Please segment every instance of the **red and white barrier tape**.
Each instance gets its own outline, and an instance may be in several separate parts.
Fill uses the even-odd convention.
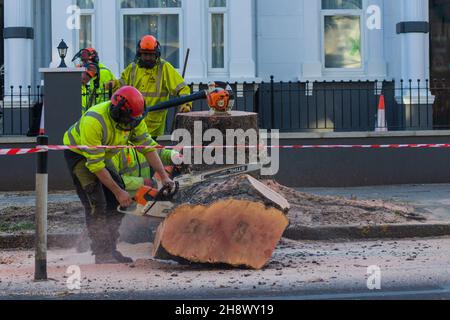
[[[245,149],[267,148],[270,149],[409,149],[422,149],[445,148],[450,148],[450,144],[389,144],[385,145],[296,145],[274,146],[184,146],[186,147],[178,146],[156,146],[151,148],[156,149],[172,149],[176,150],[189,149]],[[0,156],[5,155],[11,156],[12,155],[20,155],[37,153],[51,151],[57,151],[79,149],[128,149],[133,148],[138,149],[147,148],[149,147],[133,146],[98,146],[94,147],[80,146],[60,146],[51,145],[47,146],[37,146],[36,148],[20,149],[0,149]]]

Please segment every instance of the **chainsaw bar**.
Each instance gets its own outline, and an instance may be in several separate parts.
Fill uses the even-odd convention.
[[[200,174],[196,174],[182,175],[173,180],[179,182],[181,188],[186,188],[198,183],[213,179],[218,179],[230,177],[242,174],[252,173],[261,170],[262,167],[261,164],[248,164],[244,165],[240,165],[221,169],[205,172]]]
[[[213,179],[219,179],[226,178],[238,175],[252,173],[261,170],[262,164],[252,164],[240,165],[206,172],[199,174],[187,174],[179,176],[173,179],[176,184],[177,188],[185,189],[199,183]],[[174,205],[170,200],[166,198],[167,199],[151,200],[144,206],[136,203],[127,208],[123,208],[119,207],[118,210],[120,213],[144,217],[152,217],[161,219],[165,219]]]

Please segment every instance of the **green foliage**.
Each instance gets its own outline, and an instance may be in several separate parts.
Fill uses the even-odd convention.
[[[32,222],[26,221],[22,221],[24,222],[12,223],[4,222],[0,222],[0,232],[6,232],[4,233],[10,232],[27,231],[34,230],[36,225]]]

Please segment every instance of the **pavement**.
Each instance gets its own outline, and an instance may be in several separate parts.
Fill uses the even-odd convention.
[[[409,185],[375,186],[344,188],[296,188],[297,191],[304,192],[321,196],[334,196],[357,200],[363,200],[380,199],[395,204],[413,207],[416,213],[428,218],[426,222],[420,222],[412,224],[395,224],[379,225],[357,226],[352,225],[342,226],[312,227],[314,228],[302,227],[291,228],[287,230],[285,236],[294,240],[308,240],[359,239],[395,239],[419,237],[437,237],[450,235],[450,184],[430,184],[426,185]]]
[[[298,191],[310,193],[318,195],[341,196],[347,198],[355,198],[360,200],[379,199],[388,201],[399,204],[407,204],[413,206],[417,212],[438,221],[450,221],[450,184],[430,184],[426,185],[405,185],[383,186],[354,187],[352,188],[297,188]]]

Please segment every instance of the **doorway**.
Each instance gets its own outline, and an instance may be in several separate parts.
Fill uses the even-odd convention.
[[[430,24],[430,81],[431,92],[436,98],[433,108],[434,124],[435,129],[450,129],[450,0],[429,0]]]

